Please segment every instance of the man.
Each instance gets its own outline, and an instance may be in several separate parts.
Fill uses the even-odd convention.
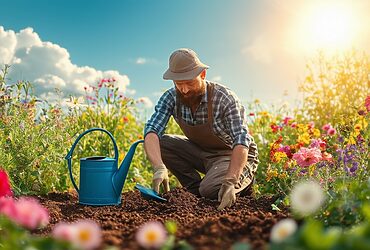
[[[245,110],[235,94],[223,85],[211,82],[206,80],[206,71],[209,67],[201,62],[194,51],[185,48],[174,51],[169,59],[169,69],[164,73],[163,78],[174,82],[174,86],[163,94],[156,105],[154,113],[146,124],[144,134],[145,141],[144,145],[147,156],[153,167],[153,189],[158,192],[161,183],[165,192],[169,191],[168,170],[177,177],[182,186],[194,194],[220,201],[219,210],[229,207],[236,201],[236,193],[247,190],[251,186],[258,163],[258,154],[256,145],[248,130],[245,118]],[[186,136],[174,135],[164,135],[165,126],[172,115]],[[198,172],[206,174],[202,180]]]

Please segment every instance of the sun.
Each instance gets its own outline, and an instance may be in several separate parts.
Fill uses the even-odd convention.
[[[347,45],[351,42],[352,30],[352,21],[350,15],[347,10],[336,8],[323,8],[318,10],[312,14],[312,22],[309,26],[309,33],[318,46],[327,46],[342,47]]]
[[[329,50],[341,50],[350,48],[353,44],[358,26],[350,4],[334,4],[333,2],[330,4],[318,4],[305,9],[300,16],[300,21],[297,22],[296,33],[300,46],[309,51],[320,49]]]

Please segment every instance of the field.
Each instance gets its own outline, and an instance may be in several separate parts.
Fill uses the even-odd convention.
[[[256,99],[245,105],[249,129],[258,146],[260,162],[251,194],[237,198],[236,205],[221,211],[217,211],[218,201],[195,197],[182,188],[174,176],[170,176],[171,191],[163,195],[169,202],[159,202],[144,199],[134,187],[136,183],[151,186],[152,169],[141,145],[137,148],[128,173],[122,195],[122,204],[117,206],[93,207],[78,204],[78,196],[72,186],[65,157],[79,134],[93,127],[103,128],[111,132],[118,146],[119,162],[124,159],[131,144],[143,137],[144,122],[140,119],[139,100],[133,100],[118,94],[116,79],[103,79],[86,87],[86,94],[83,98],[71,97],[66,106],[61,101],[52,105],[41,101],[30,92],[33,83],[19,80],[15,85],[7,85],[7,66],[1,71],[0,84],[0,249],[7,249],[247,249],[369,249],[370,225],[370,149],[370,81],[369,77],[370,67],[368,54],[353,51],[342,56],[330,57],[322,55],[308,64],[306,74],[299,84],[303,97],[301,106],[292,108],[285,104],[269,106]],[[79,142],[73,155],[73,177],[79,179],[79,158],[96,155],[114,155],[111,139],[103,133],[93,132]],[[171,119],[166,132],[175,134],[182,133]]]

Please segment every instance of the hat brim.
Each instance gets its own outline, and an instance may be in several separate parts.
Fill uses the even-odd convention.
[[[167,69],[163,76],[163,79],[168,80],[191,80],[196,78],[204,69],[208,69],[210,67],[206,65],[205,65],[194,68],[193,70],[187,72],[177,73],[170,71],[170,69]]]

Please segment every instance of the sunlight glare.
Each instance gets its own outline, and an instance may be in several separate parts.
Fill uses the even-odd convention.
[[[320,5],[316,5],[312,8],[304,13],[298,28],[299,33],[298,38],[300,40],[300,45],[304,47],[305,50],[313,51],[318,49],[333,50],[349,49],[353,44],[358,26],[355,22],[350,4],[344,5],[337,5],[333,4]]]

